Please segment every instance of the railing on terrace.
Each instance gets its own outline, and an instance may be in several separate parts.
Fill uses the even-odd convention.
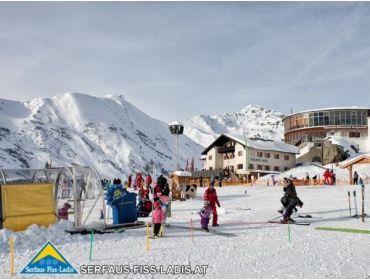
[[[292,179],[293,182],[295,186],[324,186],[324,180],[322,179]],[[260,186],[274,186],[271,178],[267,179],[263,178],[259,178],[255,183],[255,185]],[[349,178],[345,180],[341,179],[336,179],[335,186],[348,186],[349,184]],[[363,176],[362,178],[365,185],[366,185],[370,184],[370,176]],[[283,181],[279,179],[279,181],[275,183],[275,186],[281,186],[283,185]]]

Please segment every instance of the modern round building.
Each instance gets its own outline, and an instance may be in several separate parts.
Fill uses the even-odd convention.
[[[328,136],[340,136],[346,138],[359,145],[360,150],[366,150],[368,143],[368,118],[370,115],[370,108],[360,107],[338,107],[336,108],[327,108],[298,112],[287,116],[283,119],[284,129],[284,134],[285,142],[291,144],[298,146],[304,143],[320,143]]]

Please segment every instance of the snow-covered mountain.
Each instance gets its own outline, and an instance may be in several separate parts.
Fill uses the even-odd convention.
[[[166,123],[152,118],[125,100],[123,96],[111,96],[100,98],[78,93],[68,93],[54,97],[21,102],[0,99],[0,168],[28,167],[35,168],[43,168],[46,162],[52,160],[52,166],[62,166],[79,165],[95,167],[102,176],[108,177],[119,176],[140,170],[156,170],[157,174],[163,170],[169,171],[174,170],[175,162],[175,156],[173,150],[173,138]],[[194,157],[196,161],[203,148],[184,135],[179,142],[179,167],[184,167],[187,158]],[[199,162],[195,161],[196,167],[200,167]]]
[[[266,139],[271,139],[279,141],[283,138],[284,129],[282,122],[283,114],[272,110],[267,110],[260,106],[252,105],[248,105],[239,112],[211,116],[207,115],[198,115],[190,119],[182,121],[184,125],[184,133],[196,142],[204,147],[206,147],[221,134],[229,134],[244,139],[244,132],[247,137],[258,137]]]

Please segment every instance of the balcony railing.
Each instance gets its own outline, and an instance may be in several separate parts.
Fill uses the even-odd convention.
[[[218,153],[230,153],[235,152],[235,147],[222,147],[218,148]]]

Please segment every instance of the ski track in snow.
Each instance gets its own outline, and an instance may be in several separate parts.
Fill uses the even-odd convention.
[[[236,237],[226,237],[194,230],[194,242],[192,242],[190,230],[178,228],[164,228],[165,238],[151,240],[150,252],[146,251],[145,228],[137,229],[115,234],[95,235],[92,264],[138,265],[143,264],[152,265],[189,264],[193,266],[197,264],[208,264],[208,269],[205,278],[370,278],[370,268],[368,262],[370,255],[370,235],[319,231],[313,229],[318,226],[330,226],[365,229],[369,227],[370,220],[365,220],[349,218],[347,190],[356,190],[360,194],[360,186],[323,187],[297,187],[298,194],[304,203],[304,207],[297,212],[303,215],[311,214],[313,219],[301,219],[311,221],[311,226],[291,225],[291,243],[288,242],[288,225],[265,223],[269,219],[277,217],[280,206],[280,198],[283,194],[281,187],[226,187],[217,189],[222,207],[219,212],[219,231],[238,234]],[[32,226],[23,233],[12,233],[6,230],[0,230],[0,277],[9,277],[9,249],[8,240],[11,235],[15,236],[15,269],[18,273],[33,257],[47,240],[51,240],[70,263],[78,270],[82,264],[89,264],[89,235],[70,235],[62,231],[69,224],[60,223],[47,229]],[[168,219],[168,223],[189,226],[191,217],[196,227],[200,227],[197,212],[202,206],[202,196],[204,189],[198,189],[197,199],[173,203],[173,217]],[[141,274],[119,275],[79,275],[66,277],[87,278],[185,278],[204,277],[199,275],[145,275]],[[39,275],[40,278],[63,277],[62,275]],[[35,276],[17,275],[14,277],[35,278]],[[365,207],[367,211],[369,203],[366,197]],[[251,210],[239,210],[250,206]],[[248,189],[247,206],[245,193]],[[359,197],[357,201],[361,206]]]

